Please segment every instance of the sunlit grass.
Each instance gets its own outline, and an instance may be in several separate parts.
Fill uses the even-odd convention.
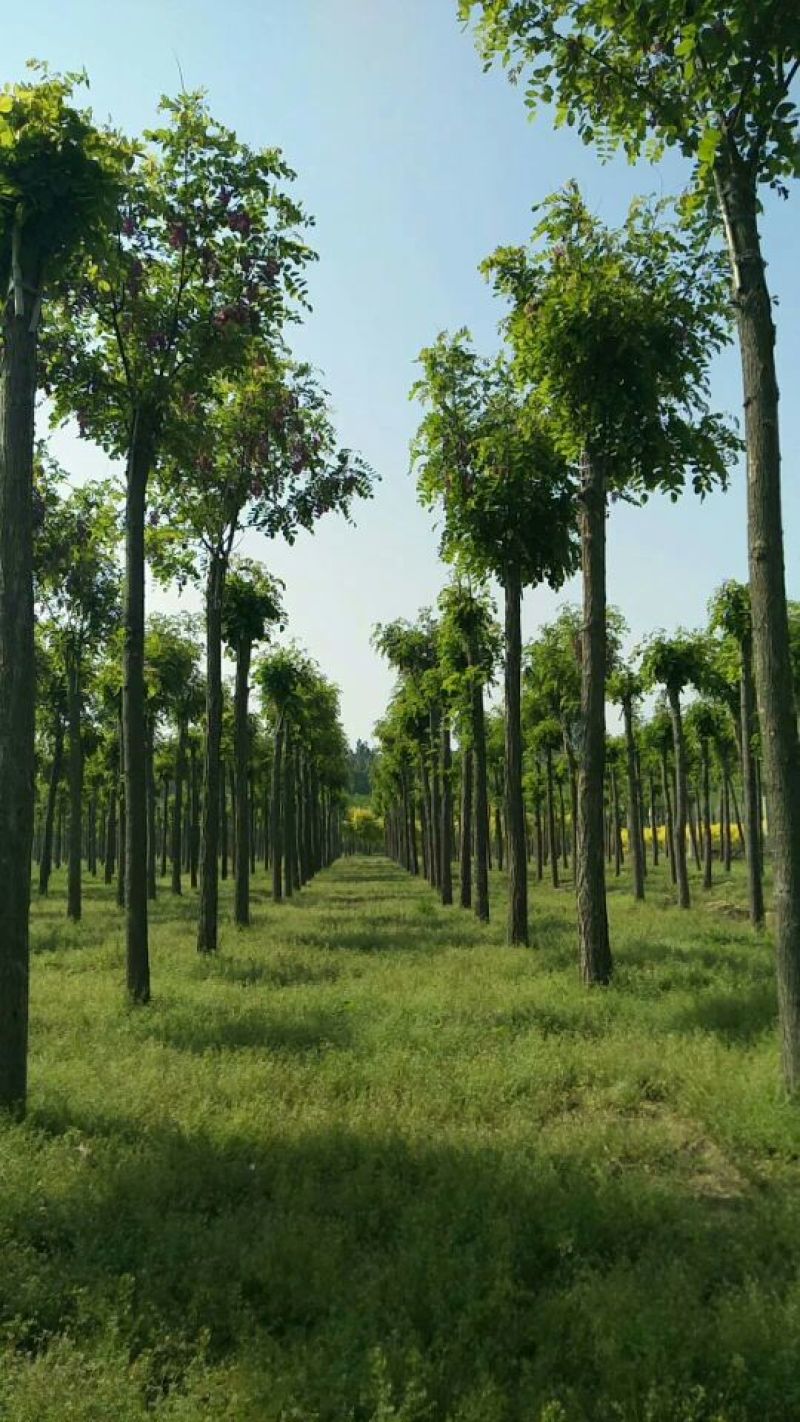
[[[484,927],[381,859],[341,861],[290,903],[274,907],[259,876],[251,931],[224,926],[218,958],[201,960],[194,951],[194,896],[159,895],[152,932],[153,1002],[146,1010],[124,1005],[121,919],[110,890],[89,886],[83,926],[65,924],[63,875],[34,913],[31,1103],[26,1124],[0,1128],[0,1416],[19,1422],[79,1419],[233,1419],[237,1422],[538,1422],[610,1418],[646,1422],[729,1422],[800,1417],[800,1288],[798,1284],[800,1110],[784,1102],[778,1084],[771,946],[747,927],[740,865],[685,915],[671,907],[667,878],[650,874],[644,907],[613,881],[609,900],[618,971],[612,989],[587,993],[577,983],[572,889],[532,885],[533,951],[503,945],[502,877],[493,876],[493,923]]]

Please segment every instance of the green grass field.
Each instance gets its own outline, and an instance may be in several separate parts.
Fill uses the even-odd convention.
[[[0,1417],[17,1422],[221,1418],[244,1422],[629,1422],[734,1422],[800,1418],[800,1112],[779,1094],[771,947],[747,928],[742,867],[687,915],[670,908],[666,879],[650,877],[645,908],[611,884],[610,905],[618,971],[612,989],[587,994],[576,981],[573,891],[532,886],[536,951],[504,947],[501,879],[494,875],[494,922],[485,928],[382,859],[340,861],[290,904],[274,907],[259,876],[251,932],[225,927],[219,958],[199,961],[194,949],[194,901],[160,894],[152,934],[154,1003],[136,1011],[124,1006],[121,920],[110,892],[90,885],[82,928],[65,925],[62,877],[34,912],[31,1102],[27,1123],[0,1128]]]

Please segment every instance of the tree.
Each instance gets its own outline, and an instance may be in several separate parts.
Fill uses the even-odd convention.
[[[222,623],[226,580],[235,542],[244,522],[273,538],[280,534],[292,544],[302,529],[312,530],[317,520],[331,510],[349,515],[352,499],[371,493],[371,470],[347,449],[337,449],[325,397],[308,365],[291,366],[268,348],[257,346],[251,353],[250,365],[234,380],[221,378],[211,388],[208,401],[192,400],[174,432],[174,449],[161,474],[162,506],[153,508],[152,519],[167,522],[172,509],[175,522],[166,530],[175,553],[182,537],[199,546],[205,579],[207,706],[201,845],[201,894],[197,944],[199,952],[214,952],[217,945],[220,742],[222,726]],[[194,478],[186,482],[185,467],[194,466]]]
[[[509,879],[508,942],[528,944],[527,863],[522,775],[521,688],[521,602],[523,589],[546,583],[557,589],[575,568],[577,549],[574,531],[574,486],[567,464],[554,445],[547,422],[515,384],[506,359],[483,360],[475,354],[466,330],[451,337],[444,334],[420,355],[423,374],[413,391],[427,408],[413,445],[420,497],[425,504],[441,503],[445,514],[441,544],[444,557],[457,560],[479,576],[495,575],[503,586],[505,609],[505,780]]]
[[[800,1087],[800,746],[792,687],[792,664],[786,601],[781,505],[781,461],[773,312],[758,222],[760,190],[766,185],[787,196],[786,182],[797,174],[798,106],[794,84],[800,68],[800,39],[796,7],[779,3],[753,5],[747,0],[693,0],[666,0],[632,9],[627,0],[477,0],[482,12],[482,42],[486,56],[500,55],[515,68],[528,64],[530,107],[556,100],[558,120],[575,125],[586,143],[597,139],[610,149],[622,144],[629,157],[658,156],[666,146],[677,147],[693,168],[693,206],[715,216],[728,253],[741,356],[747,454],[748,541],[754,662],[775,879],[774,898],[783,1077],[790,1092]],[[476,8],[476,0],[458,0],[464,19]]]
[[[250,800],[248,792],[250,749],[248,706],[250,666],[253,646],[268,637],[271,625],[286,623],[281,598],[282,586],[260,564],[242,558],[233,565],[227,577],[222,601],[222,634],[224,640],[234,653],[236,661],[236,677],[234,703],[235,825],[236,842],[235,922],[241,926],[249,925],[250,841]]]
[[[48,338],[48,377],[58,419],[77,414],[80,430],[126,463],[124,626],[125,630],[123,716],[126,805],[126,956],[128,992],[134,1002],[147,1003],[150,993],[147,909],[146,818],[146,716],[144,679],[145,523],[148,484],[161,455],[169,448],[175,421],[196,400],[201,408],[219,374],[241,368],[256,336],[276,338],[304,298],[303,270],[313,255],[301,238],[308,219],[286,190],[295,176],[276,149],[253,151],[213,120],[201,95],[183,92],[176,100],[162,100],[165,124],[147,133],[129,172],[114,226],[99,258],[86,265],[79,288],[63,303]]]
[[[746,853],[750,918],[755,929],[763,927],[765,914],[760,834],[761,814],[753,739],[756,733],[755,702],[753,679],[753,638],[749,588],[730,579],[716,591],[709,606],[711,630],[719,631],[734,641],[738,652],[739,708],[739,740],[744,790]]]
[[[614,668],[609,679],[608,688],[610,698],[621,706],[623,715],[627,785],[628,830],[629,849],[633,865],[634,895],[637,900],[645,900],[645,871],[643,837],[640,810],[640,800],[636,758],[636,746],[634,724],[635,709],[642,696],[644,688],[641,677],[631,668],[620,663]]]
[[[642,660],[642,675],[646,687],[664,686],[671,720],[675,761],[675,810],[672,845],[677,882],[678,903],[681,908],[688,909],[691,902],[686,859],[686,834],[688,809],[686,745],[682,719],[681,694],[689,684],[700,690],[704,686],[707,661],[702,644],[697,638],[684,633],[668,639],[664,634],[651,638],[646,647]]]
[[[119,540],[117,492],[109,482],[89,483],[63,493],[64,472],[43,455],[36,486],[43,501],[43,521],[36,540],[35,599],[50,618],[50,642],[63,666],[69,738],[68,772],[70,804],[70,823],[67,915],[74,920],[82,918],[83,734],[83,704],[86,672],[118,622],[119,610],[117,549]]]
[[[89,114],[71,103],[79,75],[51,76],[41,68],[33,81],[5,88],[0,95],[0,285],[4,294],[0,378],[0,1109],[25,1112],[27,1050],[30,866],[34,804],[34,724],[35,680],[32,577],[34,520],[33,480],[34,422],[40,320],[45,283],[51,292],[70,284],[80,248],[93,244],[111,214],[120,168],[120,150],[113,138],[96,130]]]
[[[641,501],[657,489],[678,497],[688,479],[699,495],[727,479],[727,466],[738,444],[723,420],[708,410],[708,359],[728,338],[719,260],[698,252],[675,225],[665,221],[663,208],[634,203],[621,230],[608,231],[589,213],[574,183],[545,203],[532,248],[500,248],[484,265],[498,292],[511,303],[506,325],[521,382],[532,386],[548,414],[560,453],[581,470],[580,525],[583,598],[581,649],[581,719],[577,806],[576,878],[581,976],[586,984],[608,983],[613,969],[605,897],[603,800],[605,750],[606,612],[606,524],[608,495]]]

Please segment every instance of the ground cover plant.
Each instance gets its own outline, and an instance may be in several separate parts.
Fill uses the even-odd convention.
[[[799,1225],[797,1113],[775,1087],[775,980],[767,940],[748,927],[744,866],[737,865],[690,916],[675,908],[667,870],[649,871],[647,903],[636,903],[622,877],[608,895],[618,960],[614,992],[586,994],[575,971],[573,887],[531,883],[535,949],[506,947],[501,911],[488,924],[440,905],[429,887],[379,856],[341,859],[289,902],[272,904],[263,871],[254,876],[250,933],[223,922],[218,956],[196,955],[191,901],[161,894],[153,907],[152,949],[160,986],[148,1013],[119,1009],[125,931],[111,886],[87,884],[82,927],[63,917],[64,871],[34,908],[30,1101],[26,1123],[2,1124],[0,1415],[19,1422],[54,1418],[406,1419],[726,1419],[792,1417],[800,1407],[796,1362],[800,1325],[795,1249]],[[503,875],[493,872],[492,899],[504,897]]]

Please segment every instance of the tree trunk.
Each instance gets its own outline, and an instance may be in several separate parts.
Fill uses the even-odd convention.
[[[754,692],[752,676],[752,639],[748,636],[741,645],[742,673],[740,688],[741,753],[743,773],[745,852],[748,880],[748,898],[751,922],[756,929],[763,928],[765,913],[764,907],[763,878],[759,827],[760,816],[756,762],[752,744],[754,731]]]
[[[546,748],[546,796],[548,840],[548,856],[551,873],[551,881],[554,888],[559,888],[558,855],[556,840],[556,832],[554,798],[554,784],[552,754],[552,749],[549,744]]]
[[[144,671],[145,599],[145,512],[147,483],[154,456],[154,438],[142,410],[137,410],[133,423],[126,470],[125,577],[123,600],[124,645],[123,660],[123,743],[125,832],[126,974],[128,995],[134,1003],[145,1004],[150,999],[150,978],[148,932],[147,869],[146,713]]]
[[[34,734],[35,680],[32,563],[33,556],[32,475],[36,381],[37,335],[30,293],[26,294],[23,268],[15,292],[5,298],[0,363],[0,1109],[23,1115],[26,1101],[29,973],[29,918],[35,790]],[[15,221],[14,244],[20,242],[19,227]]]
[[[248,926],[250,921],[249,903],[250,887],[250,830],[248,794],[248,777],[250,745],[248,714],[249,680],[252,644],[248,638],[241,638],[237,646],[234,715],[234,747],[236,792],[235,801],[236,836],[237,846],[234,919],[239,926]]]
[[[471,688],[472,732],[475,777],[474,796],[475,880],[475,914],[481,921],[489,921],[488,872],[488,796],[484,706],[482,686],[476,679]],[[470,662],[474,669],[477,665],[477,657],[472,653]]]
[[[39,868],[39,895],[47,895],[52,864],[53,834],[56,806],[63,766],[63,742],[64,732],[63,723],[60,716],[55,721],[53,736],[53,758],[49,783],[44,826],[42,850]]]
[[[161,837],[161,854],[160,875],[162,879],[166,877],[167,871],[169,836],[169,776],[164,774],[162,782],[162,814]]]
[[[709,890],[712,886],[713,864],[713,852],[711,823],[710,764],[709,745],[707,739],[702,739],[701,745],[703,812],[703,888]]]
[[[154,764],[154,727],[152,715],[148,714],[146,719],[147,725],[147,742],[146,746],[147,778],[147,894],[149,900],[155,900],[157,895],[157,842],[156,821],[157,795]]]
[[[191,888],[195,889],[198,885],[198,876],[200,837],[200,795],[196,745],[193,740],[190,744],[189,766],[190,772],[190,790],[188,810],[188,833],[187,837],[188,863]]]
[[[444,707],[441,717],[441,772],[442,784],[440,841],[441,857],[440,873],[441,901],[443,905],[451,905],[453,901],[452,870],[452,761],[450,716],[448,710]]]
[[[650,806],[653,867],[657,869],[659,862],[659,845],[656,801],[655,782],[652,773],[649,777],[649,790]]]
[[[109,796],[109,801],[107,809],[106,830],[104,857],[104,881],[108,886],[113,882],[114,874],[117,839],[117,786],[112,786]]]
[[[529,945],[527,865],[522,769],[521,681],[521,586],[517,573],[510,571],[506,574],[504,590],[505,633],[504,689],[505,701],[505,806],[508,841],[508,900],[507,941],[511,944]]]
[[[79,654],[73,651],[67,659],[67,693],[69,736],[69,794],[70,806],[67,915],[72,921],[80,921],[82,913],[82,845],[81,841],[83,786],[83,754],[81,738],[81,666]]]
[[[717,172],[717,185],[732,268],[742,364],[747,454],[748,540],[754,663],[774,877],[773,897],[783,1075],[787,1088],[793,1092],[800,1087],[800,752],[793,687],[785,582],[781,503],[781,468],[774,326],[758,227],[756,173],[722,151]]]
[[[473,806],[473,757],[471,747],[462,739],[461,829],[459,854],[460,864],[460,906],[468,910],[472,904],[472,828]]]
[[[580,521],[583,585],[583,613],[581,675],[581,752],[579,760],[577,802],[577,849],[575,867],[580,971],[586,985],[607,984],[611,979],[613,967],[608,927],[603,849],[604,834],[606,627],[606,557],[605,540],[606,498],[603,465],[584,454]]]
[[[283,792],[283,751],[285,728],[283,715],[281,712],[276,725],[273,764],[270,835],[272,855],[272,887],[273,899],[277,902],[282,899],[283,826],[282,806]]]
[[[678,902],[679,907],[687,910],[690,906],[690,896],[686,852],[687,796],[686,757],[679,692],[668,686],[667,691],[674,746],[676,795],[673,840],[673,861],[675,866]]]
[[[206,728],[203,785],[200,867],[200,898],[197,941],[197,951],[201,953],[215,952],[218,946],[219,840],[219,790],[222,728],[222,611],[226,566],[223,557],[216,555],[210,559],[206,590]]]
[[[430,826],[432,845],[431,865],[432,869],[432,887],[440,888],[441,878],[441,790],[439,770],[440,713],[438,707],[432,706],[429,715],[430,749],[431,813]]]
[[[628,797],[628,827],[629,847],[632,859],[635,900],[643,901],[645,897],[643,839],[640,811],[640,799],[636,760],[636,747],[633,722],[633,706],[630,698],[624,698],[623,703],[623,711]]]
[[[185,723],[180,723],[178,730],[178,737],[173,804],[172,839],[171,892],[179,896],[182,892],[181,876],[182,864],[183,809],[183,789],[186,778],[186,751],[187,729]]]
[[[677,883],[677,875],[674,848],[674,829],[667,748],[662,746],[661,754],[662,774],[662,792],[664,801],[665,843],[667,847],[671,879],[673,884]]]

